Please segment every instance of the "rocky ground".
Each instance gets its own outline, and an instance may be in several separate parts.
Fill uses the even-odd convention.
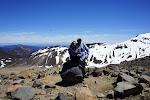
[[[119,100],[123,99],[124,100],[150,100],[150,76],[149,61],[150,61],[149,57],[145,59],[143,59],[137,61],[143,65],[137,64],[136,61],[128,62],[124,62],[119,65],[110,65],[103,68],[92,68],[86,69],[87,73],[89,74],[89,78],[85,78],[83,82],[81,83],[77,83],[75,84],[62,82],[62,80],[59,73],[62,69],[57,67],[50,68],[48,69],[44,68],[40,68],[24,69],[26,71],[21,70],[21,72],[17,71],[9,71],[9,74],[4,72],[9,70],[9,68],[5,69],[0,69],[0,100],[13,100],[11,99],[18,100],[56,100],[102,100],[115,99]],[[143,62],[144,63],[148,63],[146,64],[142,64],[142,60]]]

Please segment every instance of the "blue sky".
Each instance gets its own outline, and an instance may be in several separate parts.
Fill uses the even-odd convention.
[[[0,34],[1,38],[0,40],[0,44],[28,44],[32,45],[39,44],[64,44],[69,43],[75,40],[79,37],[81,37],[85,43],[101,42],[111,43],[115,43],[122,42],[131,38],[139,34],[150,33],[150,0],[0,0]]]

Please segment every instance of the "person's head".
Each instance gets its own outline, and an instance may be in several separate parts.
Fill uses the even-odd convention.
[[[79,38],[77,40],[78,44],[81,44],[82,40],[83,39]]]
[[[73,41],[70,45],[70,47],[71,49],[76,51],[78,49],[75,41]]]
[[[76,42],[74,40],[71,44],[72,47],[75,47],[76,46]]]

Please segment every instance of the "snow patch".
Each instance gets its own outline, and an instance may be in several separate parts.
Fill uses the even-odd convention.
[[[50,68],[54,66],[45,66],[46,68]]]
[[[6,64],[2,61],[1,62],[1,67],[0,68],[6,67],[5,66]]]

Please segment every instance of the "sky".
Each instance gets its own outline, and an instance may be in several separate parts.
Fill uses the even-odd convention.
[[[82,38],[84,43],[116,43],[125,41],[136,36],[140,34],[150,33],[150,0],[0,0],[0,45],[17,44],[37,45],[64,44],[69,44],[78,38]]]

